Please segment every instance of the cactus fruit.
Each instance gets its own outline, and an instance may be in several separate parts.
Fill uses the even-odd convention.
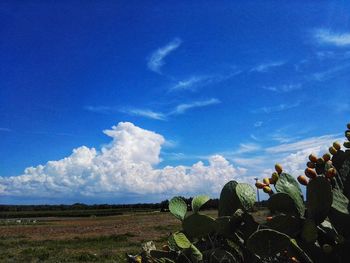
[[[308,158],[309,158],[310,162],[316,163],[317,161],[317,156],[314,154],[310,154]]]
[[[274,184],[278,181],[279,177],[279,174],[277,172],[273,172],[271,178],[274,183]]]
[[[324,161],[327,162],[331,159],[331,155],[329,153],[325,153],[323,156]]]
[[[326,254],[330,254],[333,250],[333,247],[329,244],[323,244],[322,248],[323,250]]]
[[[340,143],[336,141],[336,142],[333,143],[333,146],[337,151],[341,149],[341,144]]]
[[[269,178],[265,178],[264,177],[263,182],[265,185],[270,185],[270,181]]]
[[[255,184],[256,188],[261,189],[263,189],[263,187],[267,186],[267,185],[261,182],[256,182]]]
[[[281,165],[279,164],[275,164],[275,168],[276,172],[280,175],[282,173],[283,169]]]
[[[325,163],[325,160],[321,157],[317,159],[317,164],[319,164],[320,165]]]
[[[263,186],[263,190],[265,193],[272,194],[273,192],[273,191],[269,186],[265,186],[264,188]]]
[[[308,161],[310,162],[306,162],[308,163],[306,164],[308,168],[314,169],[316,166],[314,162]]]
[[[306,186],[308,184],[308,180],[306,176],[301,175],[297,177],[298,182],[303,185]]]
[[[316,172],[312,169],[310,168],[306,168],[305,170],[305,174],[308,178],[313,179],[317,177],[317,176]]]
[[[337,149],[333,146],[332,145],[329,149],[329,152],[333,155],[335,155],[337,153]]]
[[[327,170],[325,176],[330,179],[336,176],[337,172],[335,168],[331,168]]]
[[[343,144],[345,148],[349,149],[350,147],[350,142],[348,141],[349,142],[344,142]]]
[[[350,130],[346,130],[345,132],[345,136],[349,141],[350,139]]]

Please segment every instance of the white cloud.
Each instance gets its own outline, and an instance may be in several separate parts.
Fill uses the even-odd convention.
[[[180,104],[177,106],[176,106],[174,110],[169,113],[169,115],[174,115],[183,114],[187,111],[194,108],[203,107],[211,105],[213,105],[221,103],[220,100],[219,100],[215,98],[211,98],[211,99],[199,101],[195,101],[188,103]]]
[[[344,74],[348,74],[348,73],[344,71],[347,70],[350,66],[350,64],[348,63],[342,65],[333,67],[328,69],[328,70],[318,72],[311,74],[311,80],[322,81],[324,81],[333,78],[339,74],[343,72]]]
[[[171,52],[175,50],[180,46],[182,42],[180,38],[176,38],[170,42],[166,45],[162,47],[161,47],[152,53],[148,61],[147,65],[150,70],[155,72],[157,73],[161,73],[161,67],[165,64],[164,60],[166,56],[168,56]]]
[[[319,29],[314,32],[314,38],[321,44],[328,44],[337,46],[341,47],[350,45],[350,33],[336,33],[331,31],[327,29]]]
[[[267,148],[266,151],[268,153],[274,153],[272,154],[281,153],[286,153],[302,151],[302,150],[307,149],[311,151],[319,152],[322,147],[326,147],[327,149],[331,145],[333,141],[337,140],[341,140],[343,138],[338,137],[335,135],[323,135],[323,136],[307,138],[296,142],[290,143],[286,143],[271,147]]]
[[[126,109],[121,111],[130,115],[139,116],[148,118],[158,120],[165,120],[167,119],[166,115],[160,112],[156,112],[148,109]]]
[[[302,86],[301,84],[284,84],[286,85],[274,86],[264,86],[263,89],[271,91],[278,93],[285,93],[290,92],[295,90],[299,90],[303,87]]]
[[[201,85],[210,84],[207,82],[211,82],[212,78],[213,77],[205,76],[193,76],[187,79],[178,81],[176,84],[169,89],[169,93],[170,92],[185,90],[194,90],[197,86]]]
[[[247,169],[234,167],[223,157],[219,155],[210,156],[208,166],[199,161],[191,166],[167,166],[161,169],[155,167],[161,163],[160,154],[161,148],[165,141],[164,137],[154,132],[142,129],[126,121],[103,132],[113,139],[109,144],[98,150],[84,146],[74,149],[72,154],[58,161],[50,161],[43,165],[26,168],[22,176],[0,177],[0,196],[23,197],[27,196],[32,198],[55,197],[62,200],[69,197],[82,196],[94,198],[104,197],[122,197],[129,194],[145,197],[147,195],[164,193],[169,196],[177,194],[192,194],[205,192],[217,196],[222,186],[228,181],[234,179],[246,181],[250,177],[244,178]]]
[[[297,103],[289,104],[280,104],[276,106],[267,107],[263,107],[252,111],[252,113],[264,113],[268,114],[276,112],[279,112],[287,110],[298,107],[300,104],[300,102],[295,102]]]
[[[284,65],[286,63],[283,61],[274,61],[276,62],[263,63],[258,65],[250,70],[252,72],[257,72],[264,73],[269,71],[274,68],[279,67]]]

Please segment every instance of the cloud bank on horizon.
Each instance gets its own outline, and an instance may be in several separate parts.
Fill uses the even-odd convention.
[[[50,161],[45,164],[26,168],[22,175],[7,177],[0,177],[0,196],[42,198],[55,196],[58,201],[68,197],[83,196],[92,198],[103,197],[111,197],[116,198],[131,194],[142,198],[150,194],[161,194],[167,196],[183,194],[192,195],[205,192],[214,196],[218,196],[223,185],[230,180],[235,180],[252,183],[254,178],[257,173],[268,176],[272,170],[263,165],[264,159],[259,164],[259,157],[240,158],[224,157],[225,154],[214,154],[208,157],[208,164],[199,161],[190,166],[181,165],[156,168],[161,162],[161,149],[166,141],[162,135],[140,128],[129,122],[122,122],[108,130],[102,132],[111,138],[111,142],[99,150],[82,146],[73,150],[72,154],[60,160]],[[295,176],[304,169],[306,158],[311,151],[318,154],[328,148],[326,147],[337,137],[330,135],[311,138],[294,143],[278,145],[265,150],[270,156],[270,162],[274,160],[274,153],[283,156],[282,162],[287,170],[296,172]],[[238,155],[262,150],[258,145],[250,144],[242,144],[235,154]],[[232,160],[239,165],[231,164],[228,159]],[[260,165],[260,169],[256,167]]]

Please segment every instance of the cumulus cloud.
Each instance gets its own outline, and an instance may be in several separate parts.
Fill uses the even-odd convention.
[[[77,196],[94,197],[108,196],[119,197],[130,194],[141,196],[166,193],[167,195],[182,194],[192,194],[206,192],[217,196],[222,186],[228,181],[234,179],[242,180],[246,172],[245,168],[238,168],[229,163],[223,156],[215,155],[208,158],[208,165],[200,161],[190,166],[167,166],[163,168],[156,168],[161,163],[160,152],[165,140],[162,135],[138,127],[128,122],[122,122],[103,133],[111,138],[111,142],[99,150],[84,146],[74,149],[71,155],[60,160],[50,161],[45,164],[26,168],[22,175],[7,177],[0,177],[0,196],[23,197],[27,196],[40,198],[51,197],[64,198]]]
[[[155,72],[157,73],[161,73],[161,67],[165,64],[164,60],[166,56],[168,56],[171,52],[175,50],[180,46],[182,42],[180,38],[176,38],[170,42],[166,45],[157,49],[157,50],[152,53],[148,61],[147,65],[150,70]]]

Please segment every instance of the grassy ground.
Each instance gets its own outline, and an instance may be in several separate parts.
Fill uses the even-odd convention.
[[[19,224],[7,225],[0,225],[0,262],[116,262],[126,262],[124,256],[126,252],[132,253],[136,253],[140,251],[140,243],[146,241],[152,240],[159,246],[165,243],[169,233],[179,230],[181,226],[178,220],[168,213],[152,212],[145,213],[144,212],[123,214],[119,216],[111,216],[91,218],[39,219],[36,224],[23,225]],[[258,220],[266,216],[265,212],[258,212],[254,214]],[[216,211],[208,211],[205,213],[215,217],[217,213]]]
[[[125,252],[137,253],[140,249],[140,243],[144,241],[154,240],[158,245],[165,244],[168,233],[178,230],[180,226],[178,221],[168,213],[152,212],[145,213],[139,212],[115,216],[87,218],[44,219],[46,220],[38,219],[36,224],[20,224],[0,225],[0,262],[125,262],[124,258]]]

